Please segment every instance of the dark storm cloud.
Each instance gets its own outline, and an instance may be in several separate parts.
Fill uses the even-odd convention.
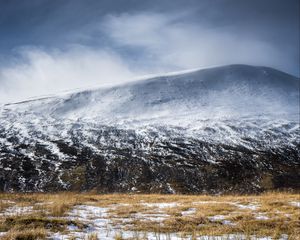
[[[299,0],[293,0],[201,0],[144,0],[101,0],[32,0],[28,1],[10,0],[0,0],[0,65],[1,101],[12,98],[17,94],[25,97],[36,94],[53,92],[71,87],[83,87],[88,85],[116,83],[143,74],[234,63],[241,63],[271,66],[299,76]],[[25,89],[28,84],[32,86],[32,92]]]
[[[169,0],[165,1],[159,0],[144,1],[136,0],[104,0],[100,1],[90,0],[32,0],[28,1],[10,0],[0,0],[0,29],[1,37],[0,41],[2,49],[9,49],[15,46],[27,44],[51,44],[55,45],[65,44],[72,41],[67,35],[80,31],[91,24],[101,21],[101,18],[107,14],[134,13],[141,11],[165,13],[167,12],[188,10],[192,13],[183,20],[188,21],[200,22],[209,25],[213,28],[222,27],[229,27],[233,31],[239,31],[250,34],[255,35],[260,38],[266,38],[275,42],[286,41],[286,43],[295,43],[299,37],[299,0],[253,0],[249,1],[245,0]],[[59,42],[64,39],[67,41]]]

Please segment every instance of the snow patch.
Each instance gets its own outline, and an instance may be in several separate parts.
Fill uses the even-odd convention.
[[[192,215],[196,213],[196,208],[190,208],[186,210],[181,212],[182,216],[188,216]]]
[[[289,203],[292,204],[290,205],[300,208],[300,201],[294,201]]]
[[[11,207],[6,208],[4,212],[0,213],[0,216],[15,216],[28,214],[34,212],[33,207],[34,206],[27,206],[23,207],[19,206],[11,206]]]

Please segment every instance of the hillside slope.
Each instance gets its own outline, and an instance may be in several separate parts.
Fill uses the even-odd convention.
[[[255,192],[269,189],[288,188],[299,189],[300,176],[299,145],[299,79],[271,68],[242,65],[231,65],[207,69],[180,74],[160,76],[113,87],[88,90],[31,100],[2,106],[0,112],[0,190],[9,191],[15,190],[20,191],[87,190],[95,189],[102,192],[115,192],[133,191],[156,192]]]

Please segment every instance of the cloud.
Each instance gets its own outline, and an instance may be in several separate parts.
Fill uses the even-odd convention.
[[[116,16],[109,16],[105,19],[104,26],[105,34],[120,47],[128,47],[141,49],[146,52],[142,57],[152,61],[158,68],[165,69],[182,69],[200,67],[204,67],[214,65],[222,65],[234,63],[240,63],[271,66],[271,67],[288,68],[288,64],[284,63],[283,59],[288,59],[287,55],[268,42],[262,40],[257,36],[251,36],[251,33],[247,34],[243,34],[232,31],[229,26],[215,28],[198,22],[185,21],[185,14],[168,14],[146,13],[133,14],[135,15],[123,14]]]
[[[26,48],[21,50],[18,56],[20,60],[8,67],[0,69],[1,86],[0,91],[0,102],[6,102],[17,101],[29,97],[48,94],[70,89],[80,88],[84,88],[92,86],[100,86],[121,83],[133,77],[134,75],[120,57],[111,51],[91,48],[80,46],[73,46],[66,51],[54,50],[48,51],[36,48]]]
[[[186,16],[190,14],[188,10],[180,13],[142,12],[107,15],[97,22],[88,25],[84,28],[77,31],[76,35],[95,43],[90,45],[82,43],[69,45],[63,49],[58,47],[51,49],[40,47],[23,47],[18,49],[18,57],[13,59],[8,66],[0,68],[0,102],[8,102],[21,100],[29,97],[54,93],[70,89],[108,85],[126,82],[138,76],[153,73],[160,73],[185,69],[238,63],[269,66],[288,71],[291,67],[289,60],[289,52],[283,51],[269,42],[263,40],[258,36],[247,31],[237,32],[230,25],[214,27],[206,22],[194,21]]]

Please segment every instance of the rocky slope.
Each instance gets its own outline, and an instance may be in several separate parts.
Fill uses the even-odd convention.
[[[299,79],[271,68],[239,65],[220,67],[155,77],[108,88],[93,89],[29,100],[23,102],[3,105],[0,110],[0,190],[7,191],[96,190],[100,192],[126,192],[130,191],[153,192],[188,192],[192,193],[205,192],[215,193],[226,192],[256,192],[265,190],[285,188],[300,189],[299,118]]]

